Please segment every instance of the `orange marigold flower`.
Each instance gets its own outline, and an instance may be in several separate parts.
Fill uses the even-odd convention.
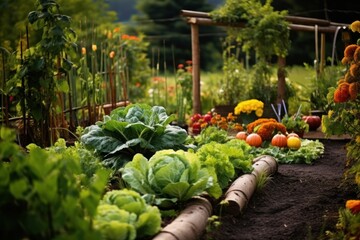
[[[354,58],[354,61],[357,62],[359,62],[360,60],[360,46],[358,46],[355,51],[354,53],[354,57],[353,55]]]
[[[125,34],[124,33],[121,37],[122,40],[127,40],[131,37],[129,35]]]
[[[354,21],[350,26],[350,29],[354,32],[360,32],[360,21],[358,20]]]
[[[95,44],[92,45],[92,50],[95,51],[97,50],[97,45]]]
[[[236,123],[235,124],[233,127],[236,131],[242,131],[245,129],[240,125],[242,124]]]
[[[135,41],[139,41],[140,39],[136,36],[129,36],[129,40]]]
[[[112,50],[109,55],[109,56],[111,59],[114,58],[115,54],[114,50],[113,52]]]
[[[84,47],[82,47],[81,51],[82,55],[85,55],[86,53],[86,48]]]
[[[357,81],[355,80],[357,79],[353,76],[352,75],[350,72],[347,72],[345,75],[345,82],[350,83]],[[337,84],[340,85],[340,84],[341,83]]]
[[[345,48],[344,53],[344,57],[349,59],[351,62],[353,59],[355,50],[357,49],[358,45],[354,44],[350,44],[352,45],[349,45]]]
[[[286,128],[283,124],[276,122],[265,122],[264,124],[263,122],[257,130],[256,133],[260,135],[261,136],[263,140],[271,140],[271,139],[276,133],[280,131],[281,132],[284,134],[286,134]]]
[[[349,85],[349,90],[350,100],[354,100],[356,99],[359,92],[360,86],[359,87],[360,83],[358,82],[354,82]]]
[[[260,118],[254,121],[255,122],[250,123],[247,125],[247,129],[248,133],[251,133],[255,130],[253,129],[263,123],[268,122],[278,122],[275,119],[271,118]]]
[[[359,78],[360,76],[360,64],[353,64],[350,66],[350,70],[349,70],[351,75],[356,78]]]
[[[350,59],[349,58],[343,57],[341,61],[342,64],[345,65],[350,63]]]
[[[184,64],[178,64],[178,69],[183,69],[184,68]]]
[[[360,200],[347,200],[346,203],[346,205],[345,205],[347,209],[348,209],[354,214],[356,214],[360,212]]]
[[[231,121],[232,122],[236,120],[236,116],[234,116],[232,112],[230,113],[228,113],[227,117],[227,121]]]
[[[120,27],[118,27],[113,30],[114,33],[119,32],[120,32]]]
[[[345,80],[344,78],[340,78],[337,82],[337,86],[338,85],[342,83],[346,81]]]

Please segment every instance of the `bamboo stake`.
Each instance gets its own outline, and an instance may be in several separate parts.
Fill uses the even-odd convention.
[[[212,214],[212,204],[207,199],[200,197],[195,197],[190,200],[187,206],[174,221],[161,230],[161,232],[152,239],[155,240],[197,240],[202,236],[203,232],[206,228],[207,223],[208,219]]]

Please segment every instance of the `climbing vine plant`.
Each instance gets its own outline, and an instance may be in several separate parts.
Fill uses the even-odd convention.
[[[36,2],[36,10],[28,13],[28,20],[35,31],[34,36],[41,33],[41,39],[34,46],[28,47],[24,52],[21,45],[20,53],[18,56],[17,68],[11,80],[8,84],[8,92],[12,95],[17,95],[22,103],[21,106],[24,116],[26,115],[33,120],[28,122],[27,135],[32,137],[31,141],[43,146],[48,146],[51,142],[51,130],[56,126],[64,126],[64,120],[61,116],[61,93],[68,92],[68,84],[66,78],[67,71],[71,69],[72,63],[66,58],[76,52],[76,46],[74,42],[76,37],[75,33],[70,26],[70,17],[60,14],[59,5],[53,0],[42,0]],[[29,36],[26,36],[28,41]]]
[[[228,38],[237,44],[242,46],[242,50],[247,53],[255,52],[256,60],[255,69],[254,82],[252,85],[258,87],[253,89],[256,93],[249,93],[255,96],[261,96],[257,93],[271,93],[268,88],[271,74],[270,61],[273,56],[284,57],[287,55],[290,47],[290,37],[289,23],[285,20],[286,11],[275,11],[271,5],[272,0],[267,0],[264,4],[259,0],[227,0],[224,5],[210,13],[211,18],[216,22],[226,23],[230,26],[228,29]],[[260,99],[266,102],[270,102],[270,96],[261,95],[266,99]],[[235,26],[237,24],[243,24],[243,27]]]

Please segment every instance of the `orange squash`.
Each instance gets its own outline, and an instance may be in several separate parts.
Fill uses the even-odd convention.
[[[262,143],[262,139],[260,135],[256,133],[252,133],[247,136],[246,141],[250,146],[259,147],[260,147]]]
[[[247,132],[243,131],[239,131],[236,135],[236,138],[242,140],[246,140],[247,136]]]
[[[278,133],[280,134],[277,134],[273,136],[271,141],[271,145],[276,146],[282,148],[282,147],[286,147],[287,145],[287,137],[285,135]]]
[[[287,133],[287,138],[292,137],[296,137],[300,138],[299,135],[293,132],[292,132],[288,134]]]

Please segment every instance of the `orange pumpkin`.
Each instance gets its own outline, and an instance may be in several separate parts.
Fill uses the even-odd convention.
[[[298,137],[299,139],[299,135],[293,132],[288,134],[287,133],[287,138],[292,137]]]
[[[271,141],[271,145],[276,146],[282,148],[282,147],[286,147],[287,145],[287,137],[285,135],[278,133],[280,134],[277,134],[273,136]]]
[[[239,131],[236,135],[236,138],[242,140],[246,140],[247,136],[247,132],[243,131]]]
[[[260,135],[256,133],[252,133],[247,136],[246,141],[250,146],[259,147],[260,147],[262,143],[262,139]]]

